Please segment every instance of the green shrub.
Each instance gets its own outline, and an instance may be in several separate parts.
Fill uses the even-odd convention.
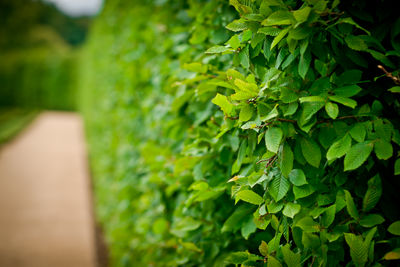
[[[400,20],[392,3],[384,1],[367,2],[251,0],[209,1],[121,1],[107,1],[104,10],[93,28],[82,65],[83,108],[86,116],[96,194],[97,213],[104,226],[113,266],[221,266],[233,264],[248,266],[343,266],[381,266],[399,258],[399,187],[400,161],[398,154],[400,144],[398,86]]]

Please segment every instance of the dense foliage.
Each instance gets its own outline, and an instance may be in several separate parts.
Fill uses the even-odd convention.
[[[235,0],[145,1],[120,1],[107,1],[104,10],[97,21],[86,49],[87,55],[82,64],[82,86],[85,90],[83,100],[87,122],[99,217],[104,226],[113,266],[221,266],[235,264],[246,266],[375,266],[386,265],[400,258],[399,185],[400,163],[398,156],[400,142],[399,121],[399,92],[400,20],[390,1],[327,1]]]

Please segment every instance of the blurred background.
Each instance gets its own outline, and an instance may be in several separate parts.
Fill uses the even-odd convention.
[[[90,176],[82,121],[77,112],[79,60],[86,37],[93,19],[102,7],[102,0],[0,0],[0,267],[38,266],[103,266],[97,262]]]
[[[77,63],[81,47],[84,42],[93,17],[100,11],[102,0],[0,0],[0,143],[8,139],[30,120],[37,111],[42,109],[59,110],[67,110],[71,111],[76,109],[77,83],[76,75],[79,67]]]

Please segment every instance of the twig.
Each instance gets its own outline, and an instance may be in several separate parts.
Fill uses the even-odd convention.
[[[281,118],[276,119],[279,121],[288,122],[295,123],[298,121],[294,120]]]
[[[350,115],[349,115],[347,116],[337,117],[335,120],[353,119],[357,119],[356,120],[360,117],[362,116]],[[330,119],[326,119],[318,121],[317,120],[317,124],[323,123],[325,122],[329,122],[333,120]]]
[[[314,263],[316,256],[313,256],[313,257],[310,267],[312,267]]]
[[[267,169],[272,166],[272,165],[275,161],[277,159],[277,155],[275,155],[270,158],[269,159],[267,162],[266,166],[264,167]]]
[[[396,76],[392,76],[394,75],[392,73],[387,71],[382,65],[378,65],[377,67],[383,71],[388,78],[392,79],[395,84],[400,85],[400,78]]]
[[[256,128],[261,129],[264,127],[268,126],[274,122],[268,122],[259,126],[256,126]]]

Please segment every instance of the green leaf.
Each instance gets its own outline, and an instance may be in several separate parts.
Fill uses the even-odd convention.
[[[249,49],[249,47],[247,46],[239,52],[238,57],[241,65],[246,69],[248,69],[250,66]]]
[[[231,51],[232,50],[228,47],[216,45],[217,46],[214,46],[208,49],[207,50],[205,53],[210,54],[222,53],[227,51]]]
[[[334,24],[332,26],[342,23],[346,23],[354,26],[359,29],[364,31],[365,32],[369,35],[370,35],[370,32],[365,29],[359,25],[355,22],[354,21],[351,17],[345,17],[347,18],[342,18],[340,19]]]
[[[397,248],[385,254],[383,258],[386,260],[396,260],[400,259],[400,248]]]
[[[252,216],[249,216],[247,222],[243,223],[242,227],[241,228],[241,233],[243,237],[247,240],[248,240],[249,236],[257,230],[257,228],[253,220]]]
[[[262,256],[266,257],[268,254],[268,246],[266,242],[265,241],[261,241],[261,243],[259,247],[259,251]]]
[[[335,95],[343,97],[351,97],[356,95],[363,89],[357,85],[349,85],[347,86],[342,87],[334,89]]]
[[[366,129],[363,123],[356,123],[353,128],[349,132],[351,136],[355,141],[359,142],[359,143],[364,141],[365,139],[366,133]]]
[[[252,96],[257,96],[259,90],[257,85],[253,83],[246,82],[240,79],[236,79],[235,78],[234,83],[238,88],[239,91],[243,91],[247,93],[254,95]]]
[[[183,66],[184,69],[194,72],[203,73],[207,72],[207,65],[203,65],[203,64],[196,62],[192,62],[194,63],[185,63]]]
[[[347,210],[350,216],[356,220],[359,220],[359,214],[353,199],[349,191],[345,190],[343,191],[345,192],[346,206]]]
[[[378,214],[370,214],[362,218],[359,222],[361,226],[369,228],[382,223],[386,220],[380,215]]]
[[[283,133],[281,129],[276,127],[270,127],[266,132],[265,136],[265,140],[266,146],[268,150],[274,153],[277,153],[281,142],[282,141]]]
[[[231,46],[234,50],[237,50],[240,46],[241,43],[240,42],[238,35],[236,35],[238,34],[234,35],[225,43]]]
[[[320,231],[320,227],[318,223],[313,220],[310,216],[307,216],[299,220],[296,224],[296,226],[300,227],[304,232],[318,232]]]
[[[361,267],[365,266],[365,265],[368,260],[368,254],[369,246],[366,246],[361,236],[358,236],[351,233],[344,233],[345,239],[350,248],[350,254],[353,262],[357,267]]]
[[[400,236],[400,221],[397,221],[393,223],[388,227],[388,232],[394,235]]]
[[[325,102],[326,100],[326,99],[320,96],[306,96],[308,97],[303,97],[299,98],[300,103],[309,102]]]
[[[378,159],[386,160],[393,156],[393,148],[390,142],[385,141],[381,139],[378,139],[375,143],[374,147],[374,151]]]
[[[381,180],[379,175],[375,175],[375,176],[371,178],[368,182],[368,188],[363,199],[363,212],[366,212],[370,210],[375,207],[375,206],[379,201],[380,198],[382,194],[382,187]]]
[[[272,256],[268,256],[267,263],[267,267],[282,267],[281,263],[276,259]]]
[[[387,90],[393,93],[400,93],[400,86],[397,86],[393,87]]]
[[[303,231],[302,234],[301,242],[305,249],[309,249],[316,250],[321,247],[321,241],[318,235]]]
[[[282,10],[278,10],[270,15],[267,19],[263,20],[261,24],[264,26],[269,26],[280,25],[278,26],[285,25],[289,25],[293,23],[294,19],[293,15],[290,12]]]
[[[379,138],[387,142],[390,142],[392,138],[393,129],[393,125],[389,122],[385,122],[381,119],[378,119],[374,121],[374,128],[378,138]]]
[[[336,96],[329,96],[329,99],[333,101],[341,104],[345,106],[347,106],[354,109],[357,106],[357,102],[355,100],[345,97],[334,95]]]
[[[245,105],[240,109],[239,118],[239,122],[245,122],[251,119],[253,114],[253,108],[249,105]]]
[[[277,117],[279,114],[279,112],[277,108],[278,106],[278,104],[276,104],[272,110],[265,116],[260,118],[261,121],[267,121],[272,119],[273,118]]]
[[[298,199],[306,197],[314,193],[315,191],[315,190],[311,185],[307,184],[306,185],[300,186],[294,186],[293,188],[293,192],[295,196],[295,199]]]
[[[175,223],[174,223],[171,231],[173,234],[178,236],[181,237],[187,232],[192,231],[200,227],[202,223],[200,221],[196,220],[191,217],[184,217],[186,218],[181,218]]]
[[[339,109],[337,104],[331,102],[327,102],[325,105],[325,109],[329,117],[333,119],[336,119],[339,113]]]
[[[248,28],[244,20],[240,19],[237,20],[235,20],[228,24],[226,27],[228,29],[235,32],[242,31]]]
[[[270,194],[274,199],[277,202],[283,198],[287,193],[290,187],[290,183],[289,183],[288,179],[284,178],[283,175],[279,175],[278,173],[269,185],[268,188]]]
[[[244,252],[240,251],[238,252],[234,252],[230,253],[226,260],[228,263],[237,264],[242,264],[246,265],[245,263],[248,261],[252,262],[260,260],[262,260],[262,257],[252,254],[247,251]]]
[[[288,244],[287,244],[281,248],[281,249],[285,263],[289,266],[287,267],[301,267],[301,256],[299,253],[295,253],[290,250],[290,245]]]
[[[298,23],[302,23],[306,21],[307,20],[310,13],[312,9],[308,6],[307,6],[303,8],[292,12],[295,18]]]
[[[299,214],[300,208],[301,210],[301,206],[302,205],[289,202],[290,203],[285,204],[285,206],[282,213],[287,217],[293,218],[298,212]]]
[[[350,48],[357,51],[364,51],[368,49],[368,47],[362,38],[353,35],[349,35],[345,37],[345,41]]]
[[[282,174],[284,177],[288,177],[290,175],[289,174],[293,168],[294,155],[290,147],[287,143],[284,143],[283,147],[281,151],[279,159],[280,159],[279,164],[280,162],[280,167]]]
[[[308,51],[303,54],[300,55],[300,60],[298,66],[298,72],[300,76],[304,79],[309,69],[311,62],[311,53]]]
[[[280,31],[280,32],[273,40],[271,44],[271,46],[270,50],[272,50],[286,35],[290,29],[290,27],[286,28]]]
[[[277,213],[282,210],[283,206],[284,206],[282,202],[276,203],[278,202],[272,201],[267,205],[268,212],[272,214]]]
[[[243,200],[244,201],[255,205],[259,205],[264,202],[263,198],[256,193],[250,190],[241,190],[243,191],[239,191],[235,196],[236,202],[239,200]]]
[[[366,142],[359,143],[351,147],[350,149],[347,153],[344,160],[344,171],[347,171],[356,169],[360,167],[367,159],[371,153],[373,149],[373,143],[371,142],[366,141]]]
[[[302,103],[303,109],[299,119],[298,123],[300,127],[304,125],[308,122],[310,121],[314,114],[316,114],[325,104],[321,102],[307,102],[303,104]]]
[[[395,162],[394,169],[394,173],[395,175],[399,175],[400,173],[400,159],[397,159]]]
[[[302,138],[300,142],[301,147],[304,157],[309,164],[317,168],[319,167],[321,159],[321,152],[319,147],[317,143],[310,139]]]
[[[290,172],[289,177],[290,182],[296,186],[300,186],[304,185],[308,183],[306,180],[305,174],[304,174],[303,170],[299,169],[294,169]]]
[[[190,242],[180,242],[180,243],[185,249],[193,251],[198,253],[202,253],[203,251],[203,250],[197,247],[194,243]]]
[[[226,116],[230,116],[232,114],[234,107],[235,106],[231,103],[229,101],[226,96],[222,95],[218,93],[212,100],[212,102],[220,107]]]
[[[326,156],[328,160],[331,160],[342,157],[343,156],[348,152],[351,147],[351,138],[349,134],[346,134],[344,137],[333,143],[330,147],[327,152],[327,156]]]
[[[221,230],[223,232],[230,232],[238,230],[246,220],[251,212],[253,211],[247,206],[243,205],[236,209],[234,211],[228,218],[224,223],[223,226]]]
[[[272,27],[263,27],[258,29],[258,33],[260,33],[270,36],[276,36],[282,31],[278,28]]]
[[[247,146],[247,141],[246,139],[242,141],[240,146],[237,159],[232,167],[231,175],[237,173],[240,169],[244,158],[246,154]]]
[[[336,211],[336,204],[333,204],[325,210],[322,216],[321,221],[322,226],[326,227],[326,228],[330,226],[333,222],[335,217]]]

